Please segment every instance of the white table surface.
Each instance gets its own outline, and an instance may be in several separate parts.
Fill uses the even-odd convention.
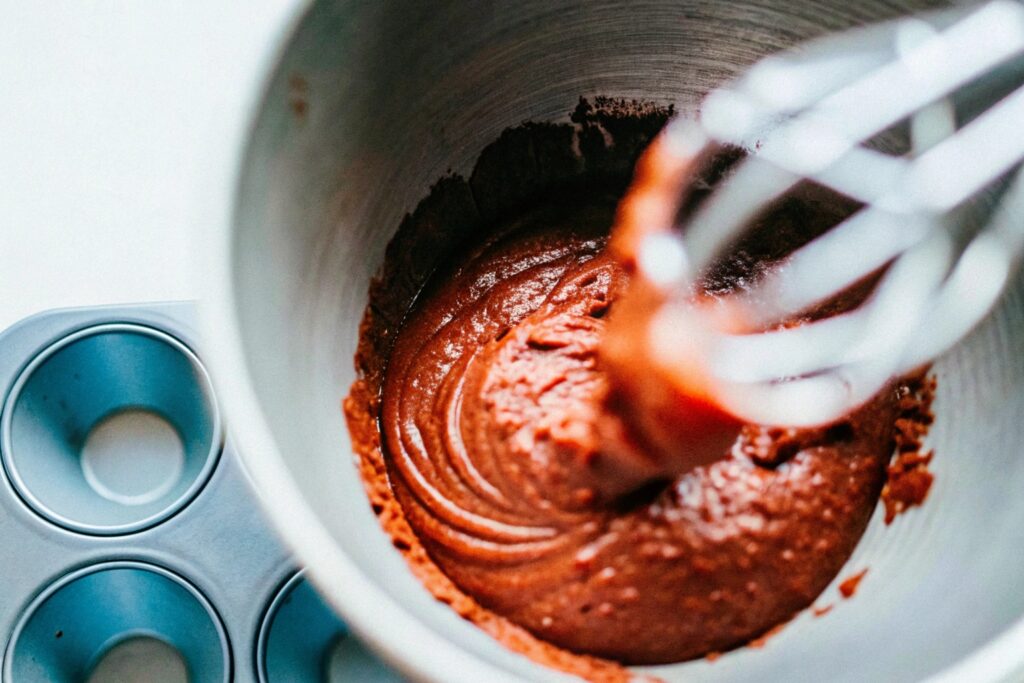
[[[239,107],[252,95],[247,89],[272,37],[297,0],[0,0],[0,235],[0,330],[33,312],[64,306],[199,298],[196,235],[203,203],[198,198],[211,160],[231,156],[229,127],[236,126]]]

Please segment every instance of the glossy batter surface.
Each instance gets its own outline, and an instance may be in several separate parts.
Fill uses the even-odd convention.
[[[534,209],[495,232],[497,236],[465,255],[450,271],[437,274],[398,334],[385,379],[381,420],[394,485],[407,516],[432,558],[455,583],[483,604],[543,638],[570,649],[634,663],[678,661],[741,644],[806,606],[832,579],[854,547],[877,500],[892,446],[893,401],[881,398],[830,432],[783,433],[749,426],[722,460],[668,482],[655,482],[621,499],[645,480],[645,471],[617,471],[618,459],[603,457],[601,432],[623,429],[607,402],[608,384],[597,355],[609,312],[627,283],[624,271],[603,252],[616,197],[565,197]]]
[[[629,264],[605,247],[635,158],[671,113],[644,105],[581,102],[571,125],[532,124],[508,131],[483,152],[471,179],[445,178],[399,229],[372,289],[356,361],[360,376],[344,405],[373,509],[419,578],[441,600],[510,647],[549,665],[595,680],[626,680],[630,674],[613,663],[664,663],[716,653],[752,641],[808,606],[838,573],[860,537],[882,490],[898,424],[918,405],[903,386],[888,390],[843,422],[822,429],[794,431],[745,424],[710,464],[676,469],[665,419],[647,430],[635,416],[650,414],[644,361],[608,343],[609,320],[629,320]],[[707,283],[717,293],[726,292],[765,260],[780,257],[837,218],[833,207],[798,202],[784,208]],[[629,396],[644,393],[644,406]]]

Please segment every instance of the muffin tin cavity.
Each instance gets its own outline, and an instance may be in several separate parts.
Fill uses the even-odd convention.
[[[345,626],[323,601],[313,587],[305,578],[303,572],[298,572],[286,581],[271,601],[261,626],[257,648],[257,665],[260,683],[307,683],[311,681],[372,681],[380,683],[398,682],[403,679],[376,659],[349,632]]]
[[[130,671],[146,671],[155,676],[157,666],[165,676],[160,680],[231,681],[231,653],[227,635],[217,613],[204,596],[185,579],[159,566],[138,562],[113,562],[90,566],[67,575],[44,590],[28,607],[12,634],[4,667],[4,681],[51,681],[55,683],[117,680]]]
[[[181,341],[155,328],[137,324],[103,324],[76,331],[45,348],[21,372],[7,398],[1,425],[4,468],[20,497],[37,513],[54,524],[79,533],[108,536],[139,532],[163,521],[186,505],[206,483],[220,455],[222,443],[221,425],[209,377],[194,353]]]

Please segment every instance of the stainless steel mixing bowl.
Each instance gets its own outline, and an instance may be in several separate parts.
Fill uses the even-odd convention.
[[[665,1],[553,0],[434,2],[354,2],[330,0],[299,8],[292,23],[283,27],[261,89],[253,95],[248,128],[239,128],[240,156],[233,180],[211,207],[209,337],[216,342],[215,373],[237,438],[271,516],[344,618],[385,657],[413,677],[434,680],[552,679],[557,674],[514,654],[431,598],[381,531],[359,483],[339,405],[354,377],[352,360],[369,280],[381,263],[385,246],[401,219],[448,169],[466,174],[480,150],[505,128],[525,120],[565,120],[580,96],[604,94],[674,103],[683,115],[692,114],[702,94],[760,57],[817,34],[932,6],[923,0]],[[937,422],[930,436],[937,479],[928,501],[886,528],[877,514],[844,574],[870,567],[855,599],[841,602],[832,586],[821,601],[840,603],[826,617],[800,615],[761,650],[741,649],[713,662],[697,661],[650,669],[669,681],[864,680],[995,680],[1020,676],[1024,653],[1024,495],[1024,459],[1018,456],[1024,432],[1024,304],[1019,281],[992,320],[934,367],[938,377]]]

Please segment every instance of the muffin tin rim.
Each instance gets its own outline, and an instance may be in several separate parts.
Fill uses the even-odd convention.
[[[273,621],[286,599],[305,579],[305,569],[293,569],[285,574],[272,591],[260,618],[260,622],[257,631],[254,652],[255,660],[254,665],[259,683],[268,683],[265,662],[270,632]]]

